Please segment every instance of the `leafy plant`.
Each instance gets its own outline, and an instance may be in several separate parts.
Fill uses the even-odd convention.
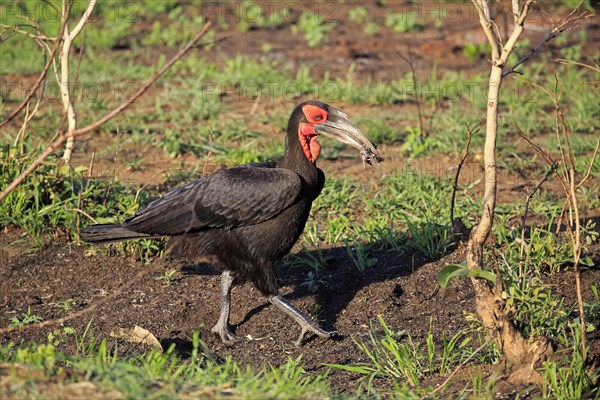
[[[306,279],[301,284],[301,286],[306,286],[310,293],[317,293],[319,285],[325,282],[318,277],[317,273],[313,272],[314,271],[309,271],[307,274]]]
[[[217,397],[233,397],[241,399],[272,398],[291,398],[290,393],[295,398],[316,399],[330,397],[330,390],[326,383],[327,374],[309,375],[301,364],[301,357],[290,359],[279,366],[265,366],[259,370],[249,367],[242,367],[229,356],[220,361],[215,360],[208,351],[206,345],[200,339],[199,330],[192,336],[192,348],[189,354],[182,356],[176,353],[174,344],[161,353],[155,350],[135,356],[122,356],[105,340],[97,342],[87,330],[81,339],[86,354],[67,355],[59,351],[51,344],[32,344],[24,348],[17,348],[12,344],[0,345],[0,362],[9,365],[18,365],[24,371],[36,372],[29,374],[11,374],[11,384],[6,386],[3,394],[19,398],[34,390],[41,396],[45,395],[48,382],[63,378],[67,367],[71,381],[84,382],[99,391],[108,391],[120,397],[135,398],[191,398],[202,397],[209,393]]]
[[[57,347],[67,342],[68,337],[76,334],[76,330],[71,327],[66,326],[61,329],[56,329],[48,334],[47,340],[52,346]]]
[[[74,303],[74,300],[72,299],[66,299],[68,300],[63,300],[65,301],[55,303],[56,306],[62,309],[62,312],[66,315],[68,314],[72,307]]]
[[[491,47],[487,42],[479,44],[475,43],[466,43],[463,47],[463,54],[469,61],[473,62],[482,58],[487,54],[489,54]]]
[[[419,127],[408,127],[407,129],[408,133],[405,138],[404,142],[400,149],[401,153],[408,154],[412,158],[416,158],[422,156],[431,152],[436,146],[435,141],[430,136],[424,137],[421,133]]]
[[[375,258],[371,258],[368,251],[368,247],[363,244],[356,242],[351,245],[346,241],[345,245],[347,253],[352,260],[355,267],[361,272],[363,272],[376,264],[378,260]]]
[[[372,243],[376,243],[380,245],[382,249],[395,252],[400,252],[406,249],[405,241],[405,237],[395,230],[393,223],[388,216],[378,213],[375,217],[371,217],[364,220],[359,232],[357,238]]]
[[[56,354],[54,345],[48,344],[44,345],[42,344],[37,346],[32,345],[22,348],[17,348],[15,354],[13,355],[14,363],[24,364],[43,369],[49,376],[57,371],[56,367],[59,356]]]
[[[573,340],[569,340],[569,345],[565,352],[571,353],[567,357],[545,361],[544,366],[543,375],[544,379],[542,387],[545,398],[551,395],[557,398],[571,399],[580,398],[596,398],[600,393],[600,389],[596,383],[600,377],[600,370],[586,367],[585,357],[580,353],[581,331],[578,321],[571,323],[567,324],[568,331]]]
[[[166,271],[159,277],[155,278],[156,280],[160,280],[163,282],[163,286],[165,287],[169,287],[173,285],[173,278],[177,271],[176,269],[170,269],[172,270]]]
[[[272,10],[270,14],[266,13],[259,4],[246,0],[239,5],[238,12],[239,22],[237,26],[241,31],[245,32],[253,28],[268,28],[282,25],[290,18],[289,13],[290,11],[287,7],[280,11]]]
[[[552,336],[557,337],[559,332],[567,322],[569,314],[563,303],[564,299],[559,299],[554,296],[551,291],[546,288],[530,285],[534,287],[522,288],[515,286],[509,287],[506,294],[507,300],[506,305],[510,308],[514,307],[515,313],[515,323],[520,326],[525,337],[534,337],[538,335]]]
[[[294,35],[302,33],[306,42],[309,47],[316,47],[323,43],[326,39],[328,34],[335,29],[337,23],[329,21],[325,21],[321,16],[316,13],[315,14],[309,13],[303,13],[297,23],[291,26],[291,30]]]
[[[355,22],[360,24],[364,24],[367,20],[368,16],[368,12],[364,7],[360,6],[357,6],[349,10],[348,15],[350,21]]]
[[[143,36],[141,43],[145,46],[180,46],[191,40],[203,22],[203,16],[193,16],[185,13],[183,7],[177,6],[169,11],[168,15],[169,25],[168,29],[165,29],[164,21],[160,20],[154,20],[151,27],[149,34]]]
[[[585,304],[586,314],[586,318],[589,322],[587,327],[592,331],[600,328],[600,298],[597,285],[591,283],[591,290],[593,294],[593,299]]]
[[[451,279],[459,276],[476,277],[482,278],[494,283],[498,277],[493,272],[486,270],[477,269],[469,271],[467,268],[465,263],[461,264],[451,264],[444,267],[439,271],[437,279],[441,287],[447,287]]]
[[[418,17],[416,13],[389,13],[386,17],[384,25],[391,28],[396,32],[400,33],[411,32],[419,32],[423,30],[424,26],[418,22]]]
[[[31,315],[31,310],[28,306],[27,312],[21,314],[21,318],[15,316],[10,318],[10,322],[9,326],[14,327],[18,327],[36,323],[43,321],[43,318],[35,315]]]
[[[314,251],[310,251],[305,247],[303,245],[302,252],[298,253],[294,253],[287,256],[284,260],[284,265],[291,267],[308,267],[317,273],[326,268],[328,264],[331,259],[331,257],[325,255],[322,249],[318,248]]]
[[[340,216],[329,220],[329,222],[324,233],[324,241],[329,244],[333,244],[343,242],[349,238],[351,234],[352,230],[352,219],[348,217],[344,216]]]

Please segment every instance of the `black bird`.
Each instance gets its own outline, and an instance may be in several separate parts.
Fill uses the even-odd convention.
[[[169,192],[163,197],[152,202],[121,224],[94,225],[83,230],[81,237],[83,241],[101,243],[139,238],[171,236],[170,248],[173,254],[208,257],[224,269],[221,278],[221,307],[220,318],[212,329],[225,343],[238,339],[229,329],[230,298],[232,284],[249,281],[275,305],[301,325],[302,331],[295,344],[300,345],[307,330],[321,337],[328,337],[335,333],[326,331],[280,296],[273,264],[288,253],[303,231],[314,199],[320,194],[325,182],[324,172],[315,166],[320,153],[320,145],[317,140],[320,135],[328,136],[350,145],[360,150],[364,162],[383,161],[374,145],[351,123],[343,112],[318,101],[306,101],[293,110],[288,124],[284,156],[278,163],[254,163],[221,170],[211,175],[180,186]]]

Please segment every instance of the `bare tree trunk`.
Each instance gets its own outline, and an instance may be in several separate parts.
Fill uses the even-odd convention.
[[[524,29],[524,23],[532,0],[527,0],[521,8],[518,1],[512,1],[515,26],[512,33],[504,45],[500,40],[490,15],[487,0],[473,0],[474,5],[478,11],[481,25],[492,48],[492,63],[488,86],[486,125],[486,134],[484,150],[485,184],[482,215],[479,223],[472,231],[467,247],[466,261],[469,270],[483,269],[485,265],[483,247],[491,232],[496,202],[497,175],[496,170],[496,145],[498,126],[498,106],[504,66],[513,48]],[[490,288],[487,281],[472,275],[471,279],[476,295],[476,310],[484,326],[490,334],[501,351],[512,372],[509,379],[513,384],[532,383],[542,384],[540,375],[533,367],[542,359],[544,354],[552,351],[547,339],[542,337],[529,341],[524,338],[512,321],[512,311],[506,307],[506,301],[502,297],[502,278],[498,279],[494,288]]]

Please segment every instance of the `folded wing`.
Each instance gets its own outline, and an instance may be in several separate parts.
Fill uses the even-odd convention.
[[[256,224],[275,217],[297,200],[302,188],[300,177],[290,170],[251,165],[222,170],[208,177],[199,179],[179,187],[168,193],[163,197],[152,202],[138,212],[123,224],[128,230],[153,235],[176,235],[213,228],[229,229]]]

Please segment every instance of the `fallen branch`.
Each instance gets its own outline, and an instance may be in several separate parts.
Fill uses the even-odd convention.
[[[98,128],[125,110],[135,102],[139,97],[145,93],[147,89],[155,83],[157,79],[161,76],[193,47],[199,39],[203,37],[210,29],[211,23],[207,22],[194,38],[172,58],[133,95],[122,104],[95,122],[84,127],[61,134],[42,152],[38,158],[34,161],[9,185],[0,193],[0,201],[6,198],[8,194],[23,182],[29,175],[45,161],[48,156],[60,148],[69,137],[78,137],[88,133]]]

